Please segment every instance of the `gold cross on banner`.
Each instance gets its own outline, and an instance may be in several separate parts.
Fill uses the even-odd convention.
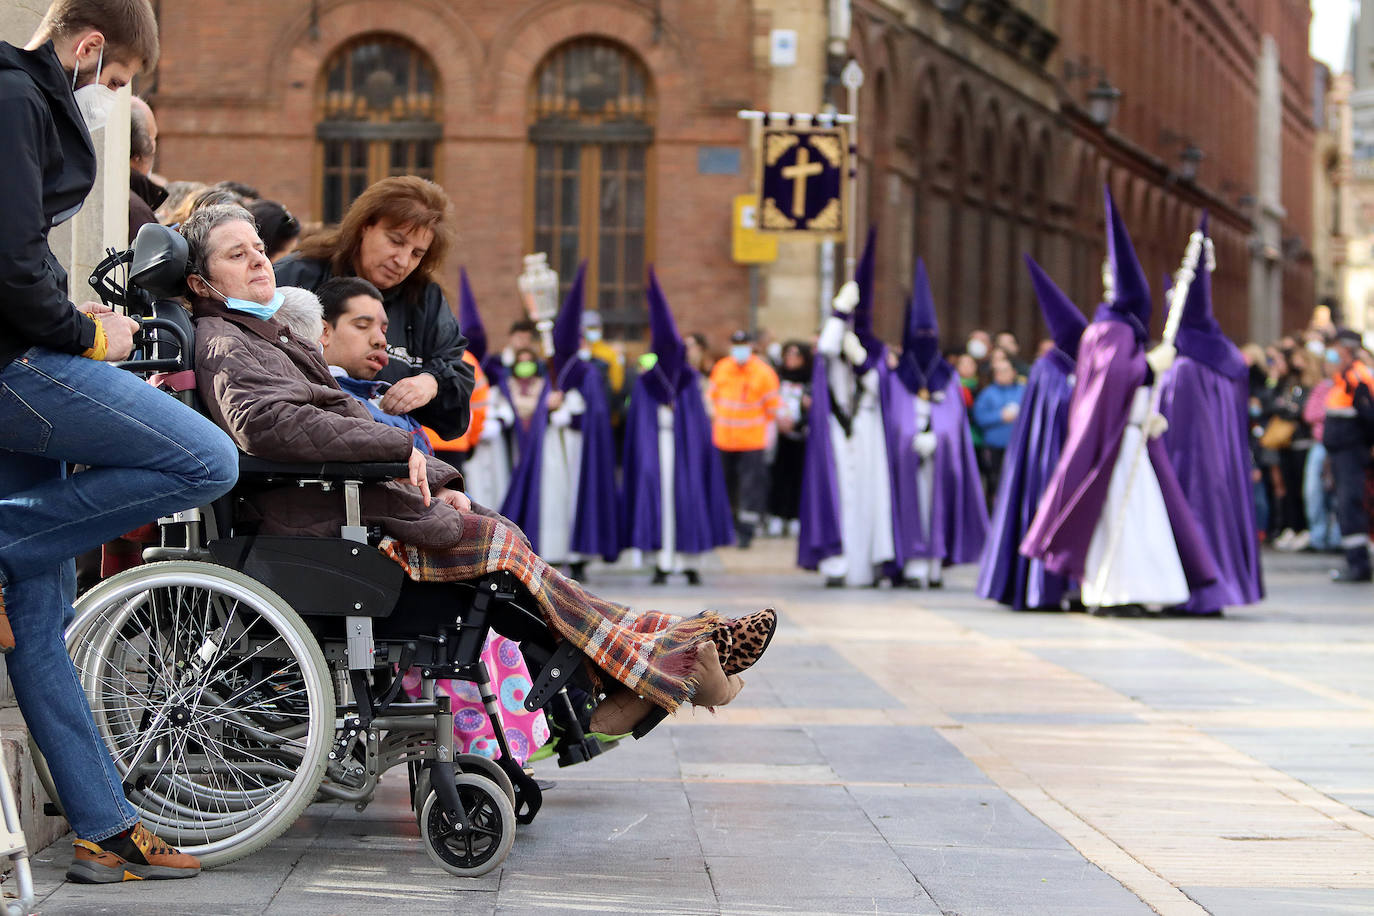
[[[810,177],[824,173],[823,163],[810,161],[808,146],[803,144],[798,150],[794,165],[782,168],[781,177],[792,180],[794,184],[792,199],[792,216],[799,218],[805,215],[806,205],[807,185]]]

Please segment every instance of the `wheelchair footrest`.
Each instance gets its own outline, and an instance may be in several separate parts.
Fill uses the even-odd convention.
[[[603,753],[608,749],[615,746],[618,742],[604,743],[594,736],[586,735],[576,741],[566,737],[560,739],[557,747],[558,759],[558,764],[560,768],[587,762],[591,759]]]

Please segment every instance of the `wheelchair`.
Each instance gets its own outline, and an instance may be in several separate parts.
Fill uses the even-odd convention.
[[[480,652],[493,628],[520,642],[535,676],[522,703],[527,711],[545,710],[557,740],[560,767],[587,761],[610,747],[584,731],[597,695],[586,674],[587,658],[570,643],[556,641],[517,582],[505,572],[455,586],[413,582],[378,549],[360,517],[360,489],[368,483],[408,476],[405,464],[278,465],[241,455],[239,485],[217,503],[158,520],[158,543],[144,551],[145,564],[114,575],[81,595],[65,639],[98,728],[123,778],[125,793],[147,825],[208,867],[232,862],[267,846],[315,800],[344,800],[364,810],[384,772],[404,765],[422,841],[433,862],[455,876],[480,876],[498,867],[511,849],[517,823],[531,823],[542,803],[540,788],[514,759]],[[154,225],[143,227],[130,251],[111,251],[90,279],[103,300],[140,319],[139,351],[125,367],[195,407],[192,320],[175,297],[183,292],[187,244],[176,232]],[[308,486],[339,494],[346,522],[337,538],[261,537],[235,508],[246,491]],[[466,683],[480,695],[501,753],[498,759],[456,752],[451,699],[435,688],[440,677]],[[404,632],[392,623],[416,615],[444,622],[433,632]],[[420,695],[412,699],[402,688],[402,676],[412,669],[420,674]],[[57,797],[40,756],[34,756],[50,798]],[[642,737],[661,716],[636,731]]]

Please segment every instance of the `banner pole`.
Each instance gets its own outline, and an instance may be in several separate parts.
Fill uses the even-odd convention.
[[[859,91],[864,81],[863,71],[855,59],[851,59],[841,73],[841,81],[847,91],[847,108],[850,119],[848,194],[848,211],[846,223],[846,243],[845,272],[848,279],[854,279],[856,263],[857,228],[854,223],[857,217],[858,169],[858,119]]]

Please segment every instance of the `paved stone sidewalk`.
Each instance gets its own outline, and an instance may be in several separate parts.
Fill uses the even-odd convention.
[[[1014,614],[971,597],[971,571],[959,571],[943,592],[831,591],[788,567],[787,543],[762,542],[750,553],[729,552],[704,589],[649,589],[641,576],[606,573],[593,586],[610,597],[687,613],[707,602],[730,615],[777,603],[784,625],[739,701],[716,715],[688,713],[588,764],[562,771],[546,763],[540,775],[558,782],[536,824],[522,828],[505,867],[483,880],[457,881],[429,865],[408,810],[403,772],[388,779],[375,803],[361,815],[348,805],[319,805],[266,852],[193,881],[91,889],[60,883],[70,848],[61,842],[39,856],[44,913],[667,913],[1054,914],[1299,914],[1374,913],[1374,588],[1327,586],[1320,558],[1269,556],[1271,599],[1218,620],[1103,620],[1080,615]]]

